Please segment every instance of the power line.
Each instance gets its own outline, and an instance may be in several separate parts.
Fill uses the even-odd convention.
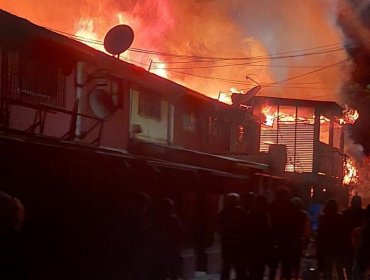
[[[281,83],[295,79],[303,77],[307,75],[308,75],[324,70],[335,66],[343,63],[347,61],[349,61],[349,59],[346,59],[339,61],[330,65],[326,66],[320,68],[309,72],[303,73],[303,74],[292,77],[286,79],[271,83],[268,85],[272,85]]]
[[[242,57],[217,57],[186,55],[182,55],[176,54],[157,51],[134,48],[129,48],[128,51],[148,54],[152,54],[161,56],[165,56],[176,57],[184,59],[193,59],[192,63],[197,62],[210,62],[215,63],[224,61],[237,60],[251,60],[255,59],[262,60],[258,62],[265,60],[278,59],[292,58],[296,57],[316,55],[321,54],[343,50],[343,47],[333,47],[341,45],[337,43],[318,47],[291,51],[276,53],[269,56]],[[84,42],[101,45],[103,45],[103,41],[91,39],[85,37],[49,28],[49,30],[71,37],[79,41]],[[232,64],[205,66],[201,66],[197,68],[225,67],[230,66],[246,65],[244,62],[239,64]],[[323,49],[323,50],[292,55],[286,55],[288,54],[312,50],[316,50],[318,49]],[[168,67],[167,69],[190,69],[188,68],[181,67],[177,68],[172,68]],[[165,62],[168,63],[182,63],[180,62]],[[164,63],[162,62],[152,61],[155,63]],[[185,62],[189,64],[189,61]],[[192,70],[195,67],[191,67]],[[166,69],[165,67],[160,69]],[[329,49],[324,49],[329,47]]]
[[[162,52],[135,48],[128,48],[129,51],[142,53],[176,57],[184,59],[195,59],[195,61],[185,61],[182,63],[206,62],[207,58],[209,62],[214,62],[214,63],[233,60],[248,60],[259,59],[260,61],[224,64],[219,65],[192,67],[152,67],[152,69],[166,70],[167,71],[179,74],[192,76],[201,78],[210,79],[242,85],[246,85],[251,86],[252,84],[242,81],[222,78],[218,77],[204,76],[186,72],[174,71],[175,70],[179,70],[203,68],[209,68],[250,65],[251,66],[260,66],[252,63],[264,62],[262,61],[273,59],[279,59],[306,56],[316,55],[331,52],[343,50],[343,47],[333,47],[339,45],[339,43],[323,46],[300,50],[277,53],[270,56],[242,57],[233,57],[229,58],[221,57],[193,56],[181,55]],[[267,84],[262,84],[262,87],[272,87],[284,82],[303,77],[326,69],[340,64],[349,60],[346,59],[330,65],[321,67],[319,66],[299,66],[296,68],[318,68],[318,69],[295,76],[290,78]],[[48,29],[57,32],[66,35],[80,41],[95,44],[103,45],[102,41],[92,39],[52,29]],[[288,87],[286,84],[286,88],[308,89],[325,90],[331,90],[333,89],[328,89],[304,87]],[[292,55],[283,55],[288,54],[317,49],[324,49],[319,51],[303,53]],[[122,59],[128,61],[146,66],[149,65],[144,63],[127,58]],[[271,67],[286,67],[284,66],[272,66]],[[152,63],[160,63],[154,61]],[[293,66],[285,66],[289,68]]]

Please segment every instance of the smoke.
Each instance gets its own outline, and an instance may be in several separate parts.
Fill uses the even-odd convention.
[[[220,91],[227,91],[234,86],[247,89],[257,85],[245,79],[248,74],[259,83],[270,86],[262,88],[262,94],[285,97],[341,101],[340,88],[349,79],[350,64],[344,61],[348,55],[342,48],[343,36],[340,28],[336,25],[337,15],[337,0],[256,0],[252,1],[238,0],[180,0],[176,1],[164,0],[153,1],[149,0],[103,0],[99,1],[89,0],[76,1],[72,0],[57,1],[27,0],[20,1],[0,0],[0,7],[38,24],[74,34],[79,30],[86,28],[101,41],[106,33],[113,25],[124,23],[130,25],[135,33],[135,39],[132,47],[189,56],[248,58],[255,58],[250,61],[231,60],[214,62],[200,62],[196,58],[189,59],[129,52],[126,57],[139,62],[146,68],[153,59],[152,70],[162,62],[166,65],[168,77],[188,87],[216,98]],[[268,59],[274,54],[284,54],[291,58]],[[255,57],[264,57],[259,60]]]
[[[355,160],[356,163],[360,163],[364,160],[365,156],[364,149],[362,145],[354,142],[352,138],[351,127],[347,125],[345,128],[344,133],[344,144],[345,142],[344,153],[346,154],[351,158]]]

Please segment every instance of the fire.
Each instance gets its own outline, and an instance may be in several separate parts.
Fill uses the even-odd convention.
[[[227,104],[232,104],[231,95],[227,93],[223,92],[220,92],[219,95],[218,100],[221,102],[223,102]]]
[[[235,87],[231,87],[230,90],[231,93],[235,93],[242,94],[245,92],[243,90],[239,90],[239,89]]]
[[[344,163],[344,171],[343,184],[348,185],[357,183],[358,179],[359,176],[358,171],[354,163],[351,159],[347,158],[345,162]]]
[[[91,18],[81,18],[79,22],[75,25],[77,30],[75,33],[76,36],[85,40],[84,43],[91,47],[95,48],[101,51],[105,51],[103,46],[98,44],[93,43],[92,41],[97,41],[100,39],[98,34],[95,31],[95,27],[94,20]]]
[[[166,64],[162,62],[161,62],[157,59],[155,60],[160,62],[156,63],[156,66],[152,68],[150,68],[150,72],[154,73],[155,74],[164,78],[168,78],[168,73],[166,69]]]
[[[339,120],[341,125],[348,124],[354,124],[359,117],[359,115],[358,111],[352,108],[349,108],[348,105],[345,105],[345,109],[343,111],[343,118],[342,118]]]
[[[264,106],[262,109],[262,113],[265,117],[265,122],[262,124],[269,126],[273,126],[275,119],[278,115],[276,111],[274,110],[277,110],[272,108],[274,107],[268,106]]]
[[[306,114],[303,115],[298,113],[298,115],[292,112],[279,110],[279,112],[276,112],[276,108],[270,107],[272,106],[265,106],[261,109],[261,113],[265,116],[265,120],[263,124],[269,126],[273,126],[273,123],[276,118],[278,118],[280,123],[287,123],[296,122],[310,124],[314,124],[315,120],[315,118],[313,114],[310,115]],[[321,118],[321,122],[326,122],[330,121],[330,120],[322,116]]]
[[[38,0],[16,1],[0,0],[3,9],[45,27],[91,39],[102,41],[108,29],[118,24],[128,24],[135,32],[134,48],[176,55],[161,57],[163,63],[180,68],[182,73],[170,72],[172,78],[179,80],[187,86],[209,96],[216,97],[219,91],[226,91],[235,80],[245,82],[245,75],[251,73],[258,76],[261,84],[270,85],[270,91],[263,94],[296,98],[302,90],[305,97],[312,99],[337,99],[335,93],[317,92],[329,87],[337,92],[343,81],[343,67],[330,67],[305,76],[310,70],[305,67],[327,66],[346,58],[347,54],[342,48],[342,33],[335,23],[336,9],[332,6],[337,1],[325,1],[325,6],[319,1],[312,1],[309,5],[304,2],[298,4],[293,1],[270,1],[271,9],[278,11],[272,14],[256,1],[235,1],[232,6],[226,1],[181,1],[159,0],[155,1],[145,0],[122,1],[110,0],[95,1],[91,0],[79,1],[44,1],[41,6]],[[147,69],[150,56],[147,52],[141,54],[130,52],[130,62],[137,63]],[[227,59],[204,61],[198,57],[217,58],[246,58],[240,61]],[[290,12],[293,6],[301,16],[292,17]],[[102,45],[87,43],[93,47],[102,50]],[[316,85],[311,88],[303,85],[308,82]],[[223,78],[209,82],[211,77]],[[277,54],[287,54],[288,57],[281,57]]]
[[[222,92],[220,91],[217,99],[219,100],[217,101],[223,102],[227,104],[231,104],[233,103],[232,98],[231,99],[232,94],[244,94],[244,91],[242,90],[240,90],[236,87],[231,87],[229,91],[227,92]]]
[[[321,115],[320,118],[320,124],[324,124],[325,123],[330,122],[330,119],[326,118],[326,117]]]

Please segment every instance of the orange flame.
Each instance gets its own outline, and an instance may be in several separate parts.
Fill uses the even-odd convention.
[[[97,49],[104,52],[105,51],[103,46],[89,42],[89,40],[94,41],[96,41],[100,39],[98,34],[95,31],[95,27],[94,20],[91,18],[81,18],[79,22],[77,23],[76,28],[77,29],[75,33],[76,36],[85,39],[84,43],[89,46]]]
[[[298,4],[293,1],[271,1],[271,8],[277,12],[272,14],[256,1],[237,1],[231,5],[231,1],[205,1],[136,0],[128,1],[104,0],[98,2],[93,0],[77,1],[43,1],[42,5],[39,0],[15,1],[0,0],[1,8],[43,26],[69,33],[76,33],[75,23],[79,24],[80,18],[92,20],[93,28],[87,24],[85,31],[89,31],[100,37],[95,39],[101,40],[110,27],[119,24],[128,24],[135,32],[134,48],[195,57],[224,58],[252,58],[251,63],[226,67],[231,62],[214,61],[210,62],[172,57],[167,57],[161,62],[182,62],[178,66],[186,68],[181,73],[171,72],[171,78],[179,79],[184,85],[215,98],[219,91],[230,88],[229,79],[245,82],[245,75],[251,73],[258,76],[260,82],[271,86],[262,94],[297,98],[300,93],[290,81],[299,83],[313,82],[316,87],[302,87],[306,99],[338,99],[336,95],[326,95],[326,92],[317,92],[329,87],[338,93],[344,78],[343,71],[351,67],[330,67],[301,79],[296,78],[311,70],[301,68],[331,65],[346,58],[347,54],[343,48],[329,47],[342,41],[342,32],[332,21],[335,17],[334,1],[311,1],[309,5],[304,2]],[[130,62],[145,63],[147,69],[149,57],[148,53],[140,54],[131,52]],[[269,54],[277,54],[288,51],[294,55],[290,58],[279,63],[269,59]],[[304,55],[308,49],[314,49],[319,46],[318,52],[334,51],[329,55]],[[211,81],[202,77],[221,77],[226,80]],[[291,16],[292,6],[301,17]],[[288,83],[274,83],[285,79]],[[238,17],[229,17],[238,13]],[[221,67],[212,67],[216,63]],[[314,36],[305,36],[310,33]],[[267,32],[265,26],[269,26]]]
[[[270,106],[264,106],[261,111],[262,113],[265,117],[265,122],[262,124],[269,126],[273,126],[275,119],[278,115],[276,111],[277,110]]]
[[[326,118],[325,116],[321,115],[320,118],[320,124],[323,124],[327,122],[330,122],[330,119]]]
[[[289,112],[286,112],[280,109],[277,113],[275,108],[274,110],[273,107],[269,106],[264,106],[261,111],[262,113],[265,117],[265,121],[263,124],[268,126],[272,126],[275,119],[278,118],[280,123],[281,122],[288,123],[297,121],[297,122],[310,124],[314,124],[314,116],[310,117],[299,115],[293,114]],[[324,117],[320,118],[323,122],[330,121],[330,120]]]
[[[347,159],[344,163],[344,172],[343,183],[344,185],[348,185],[357,183],[359,175],[358,173],[358,169],[356,167],[354,163],[351,159]]]
[[[358,111],[352,108],[349,108],[348,105],[345,105],[345,109],[343,111],[343,118],[342,118],[339,120],[341,125],[348,124],[354,124],[359,117],[359,115]]]
[[[155,66],[156,67],[151,68],[150,71],[151,72],[155,74],[164,78],[168,78],[169,76],[167,71],[166,70],[166,64],[160,61],[159,59],[155,58],[156,63]]]

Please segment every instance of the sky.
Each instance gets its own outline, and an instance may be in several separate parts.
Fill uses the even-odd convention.
[[[132,47],[138,51],[127,51],[121,56],[130,62],[138,65],[151,71],[214,98],[230,96],[231,87],[246,91],[259,84],[263,87],[258,94],[282,97],[335,101],[341,103],[345,102],[341,88],[351,77],[352,63],[343,47],[347,40],[337,24],[339,0],[155,0],[47,0],[0,0],[0,8],[27,19],[36,24],[74,35],[78,35],[80,40],[85,38],[103,41],[106,31],[118,24],[128,24],[134,31],[135,37]],[[93,47],[102,48],[98,43]],[[147,50],[153,51],[147,55]]]

